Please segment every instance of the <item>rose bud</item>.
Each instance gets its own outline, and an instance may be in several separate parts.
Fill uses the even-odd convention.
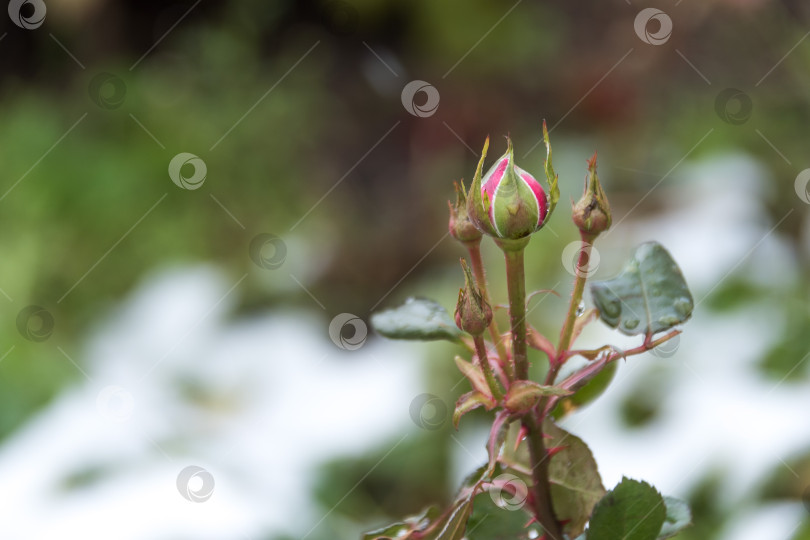
[[[550,148],[546,168],[546,173],[551,191],[551,197],[547,196],[545,191],[538,181],[530,174],[516,165],[511,140],[507,137],[508,147],[506,153],[498,160],[482,178],[481,171],[489,140],[487,139],[468,199],[468,213],[473,222],[484,233],[500,239],[518,239],[527,237],[541,228],[547,221],[559,196],[556,176],[550,166]],[[544,136],[548,144],[547,134],[544,123]]]
[[[586,184],[582,198],[572,207],[572,214],[573,220],[582,233],[591,236],[596,236],[610,227],[612,220],[609,203],[600,183],[596,171],[596,152],[588,162],[589,176],[586,180]]]
[[[450,209],[449,230],[450,234],[458,241],[464,243],[472,243],[477,242],[482,238],[482,234],[469,217],[467,209],[467,200],[466,189],[462,180],[458,183],[453,182],[456,192],[456,203],[454,205],[448,201],[449,211]]]
[[[459,291],[459,296],[455,313],[455,320],[458,327],[462,330],[474,336],[479,336],[487,329],[492,319],[493,315],[491,308],[485,300],[477,287],[470,270],[465,260],[461,258],[461,264],[465,274],[465,287]]]

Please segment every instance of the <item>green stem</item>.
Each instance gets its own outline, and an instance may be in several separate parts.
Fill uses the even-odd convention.
[[[488,360],[487,352],[483,336],[479,335],[473,337],[480,366],[491,392],[497,403],[503,399],[503,393],[496,380],[493,372]]]
[[[484,299],[490,306],[492,305],[488,294],[487,282],[480,247],[480,239],[476,241],[465,243],[469,255],[476,284],[480,291]],[[498,328],[495,318],[493,317],[488,329],[492,340],[496,347],[497,352],[506,375],[510,381],[514,379],[514,374],[510,362],[509,364],[506,346]]]
[[[523,418],[523,424],[528,430],[528,442],[532,466],[532,474],[535,503],[535,514],[538,521],[543,528],[546,540],[564,540],[563,533],[554,513],[551,503],[551,495],[549,479],[549,457],[543,441],[542,425],[533,412]]]
[[[528,380],[528,367],[526,327],[525,317],[526,313],[525,302],[526,296],[525,285],[524,252],[525,247],[528,242],[528,237],[525,242],[500,240],[499,243],[505,255],[508,290],[512,345],[512,358],[515,365],[516,380]]]
[[[568,349],[570,348],[578,309],[581,302],[588,273],[591,245],[596,236],[581,233],[582,245],[580,249],[577,265],[575,270],[576,274],[573,290],[568,310],[555,357],[551,360],[545,383],[547,385],[553,385],[560,369],[567,357]],[[534,484],[540,486],[536,491],[536,498],[544,488],[548,489],[548,461],[541,430],[539,436],[533,436],[530,429],[529,436],[529,447],[534,465],[533,474]],[[550,410],[548,406],[550,398],[547,396],[541,399],[536,409],[532,413],[532,418],[543,418]],[[564,538],[558,527],[555,531],[545,531],[552,538]],[[537,483],[545,479],[545,486]],[[540,520],[540,511],[538,507],[538,520]],[[538,462],[537,456],[543,456]],[[548,495],[550,501],[550,491]]]
[[[518,240],[501,239],[496,241],[504,252],[506,263],[512,342],[512,353],[517,380],[529,380],[529,367],[528,363],[526,325],[524,250],[529,241],[529,237]],[[528,443],[532,468],[532,484],[535,506],[535,516],[542,527],[548,540],[563,540],[562,531],[552,508],[548,469],[549,457],[543,442],[542,419],[535,411],[529,411],[521,420],[528,433]]]
[[[564,363],[572,341],[573,332],[577,316],[577,311],[581,303],[587,279],[592,243],[596,236],[581,232],[581,246],[575,272],[575,281],[564,325],[561,331],[560,339],[555,357],[551,364],[546,380],[546,384],[553,384],[559,370]]]
[[[581,246],[575,272],[574,286],[565,321],[561,334],[555,357],[550,360],[550,364],[545,381],[545,385],[554,385],[556,379],[560,369],[568,358],[578,309],[582,299],[587,278],[592,244],[596,236],[581,231]],[[546,414],[551,397],[545,395],[539,402],[535,410],[541,418]]]

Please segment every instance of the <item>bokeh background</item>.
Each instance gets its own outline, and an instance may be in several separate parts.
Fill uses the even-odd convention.
[[[457,260],[464,252],[445,232],[453,180],[470,179],[487,134],[497,156],[511,135],[520,166],[539,175],[542,166],[541,121],[549,124],[563,202],[527,254],[530,286],[560,293],[538,297],[532,323],[555,337],[571,286],[571,243],[576,237],[567,203],[581,191],[586,159],[598,149],[600,175],[613,207],[614,227],[598,244],[597,280],[614,276],[639,242],[656,238],[673,252],[694,292],[697,308],[675,348],[634,358],[619,366],[614,388],[564,422],[590,444],[608,488],[627,474],[692,503],[695,524],[680,539],[810,539],[810,337],[809,282],[810,6],[799,0],[626,1],[360,0],[186,1],[12,0],[0,23],[0,494],[2,538],[39,538],[80,534],[85,538],[356,538],[361,531],[450,499],[457,481],[483,460],[487,415],[470,415],[456,433],[447,412],[464,388],[453,368],[451,345],[389,343],[365,328],[371,313],[415,295],[432,296],[451,310],[461,278]],[[495,300],[506,301],[498,252],[485,244]],[[631,344],[595,323],[582,342]],[[354,321],[338,340],[330,339],[329,324],[344,313]]]

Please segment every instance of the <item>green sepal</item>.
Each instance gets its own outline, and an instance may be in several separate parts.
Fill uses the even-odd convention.
[[[549,136],[545,120],[543,122],[543,138],[547,151],[547,157],[544,168],[549,188],[547,192],[548,204],[547,213],[543,224],[547,223],[551,216],[560,198],[560,192],[558,184],[558,176],[555,172],[552,165],[552,152],[550,144]]]
[[[498,236],[497,232],[490,220],[489,215],[489,210],[490,202],[488,197],[482,196],[482,171],[489,144],[489,137],[487,137],[482,152],[474,177],[471,187],[467,195],[468,209],[468,215],[475,225],[483,232],[491,236]]]

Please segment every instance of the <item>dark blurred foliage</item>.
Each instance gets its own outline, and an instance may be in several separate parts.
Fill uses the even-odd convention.
[[[504,151],[503,135],[511,133],[520,165],[538,172],[546,153],[539,143],[541,119],[547,119],[554,141],[571,142],[582,163],[562,179],[562,203],[578,194],[586,157],[598,148],[615,218],[621,218],[644,197],[633,216],[654,213],[666,205],[662,190],[644,195],[681,160],[724,150],[743,150],[765,163],[772,180],[762,204],[776,221],[796,204],[793,180],[806,163],[810,45],[802,41],[810,20],[810,5],[801,0],[721,0],[671,3],[456,0],[334,0],[218,1],[50,0],[45,25],[33,32],[17,28],[4,14],[0,21],[0,161],[0,286],[8,298],[0,297],[0,355],[12,348],[0,362],[0,436],[19,425],[69,379],[81,376],[67,358],[77,357],[82,338],[149,270],[166,265],[215,260],[237,277],[247,273],[242,296],[245,310],[295,303],[315,305],[291,280],[289,268],[263,272],[250,262],[247,245],[258,233],[276,233],[289,243],[292,260],[302,245],[328,254],[315,279],[306,285],[330,315],[349,311],[365,318],[374,306],[394,303],[413,292],[411,283],[455,265],[462,251],[443,236],[453,180],[471,178],[485,136],[492,135],[491,156]],[[373,499],[374,515],[393,514],[447,497],[446,478],[426,487],[419,469],[434,471],[447,461],[448,449],[435,441],[423,443],[435,453],[408,452],[408,457],[363,478],[356,493],[335,514],[355,517]],[[761,363],[773,378],[806,377],[806,368],[788,373],[808,348],[806,301],[785,301],[785,337]],[[563,203],[544,238],[555,257],[530,254],[530,287],[550,287],[561,273],[556,253],[573,238]],[[683,538],[710,538],[721,528],[726,510],[715,501],[719,480],[709,479],[690,497],[698,525]],[[340,461],[327,466],[317,495],[327,507],[356,483],[374,455],[358,462]],[[658,6],[672,17],[675,31],[665,47],[641,42],[632,28],[635,14],[645,6]],[[193,152],[205,160],[209,172],[204,187],[192,192],[175,188],[167,174],[168,161],[179,152]],[[442,96],[437,113],[424,119],[407,114],[400,101],[403,85],[416,78],[432,83]],[[42,305],[54,316],[54,335],[44,343],[24,340],[15,326],[18,312],[28,304]],[[722,312],[774,293],[736,277],[714,292],[707,305]],[[119,77],[126,90],[121,105],[105,108],[91,82],[103,72]],[[717,102],[725,88],[739,88],[752,102],[751,116],[736,124],[725,121],[738,104]],[[642,394],[624,407],[628,423],[640,426],[655,419],[655,403]],[[793,212],[779,228],[800,258],[802,212]],[[401,472],[400,463],[417,472],[390,490],[403,490],[399,500],[385,491]],[[550,298],[542,309],[561,310],[563,302]],[[454,292],[442,290],[439,298],[450,306]],[[806,290],[790,294],[806,300]]]

